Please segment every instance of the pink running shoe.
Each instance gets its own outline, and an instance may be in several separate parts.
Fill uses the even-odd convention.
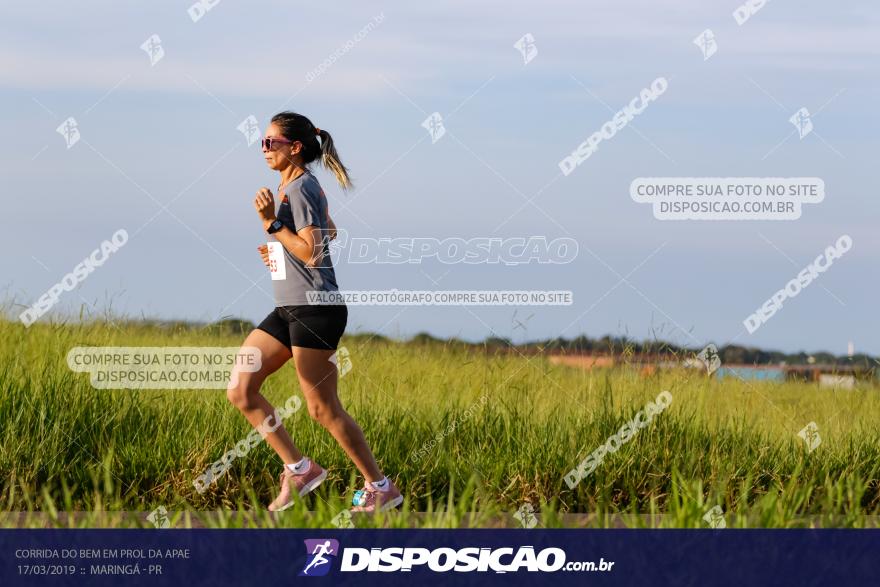
[[[281,489],[277,497],[268,507],[269,511],[282,511],[288,508],[294,504],[294,492],[300,497],[304,496],[319,486],[327,478],[327,471],[315,462],[310,460],[308,467],[305,472],[298,474],[293,473],[286,465],[280,477],[281,485]]]
[[[388,479],[389,487],[387,491],[381,491],[374,489],[370,483],[366,483],[364,489],[356,491],[353,498],[352,503],[354,507],[350,508],[352,512],[372,512],[376,510],[383,511],[398,507],[403,501],[403,497],[392,481]]]

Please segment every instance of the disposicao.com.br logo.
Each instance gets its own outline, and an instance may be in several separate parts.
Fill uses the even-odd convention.
[[[521,571],[540,572],[573,571],[610,571],[615,563],[602,558],[598,561],[567,561],[564,549],[551,547],[536,551],[533,546],[522,546],[517,548],[464,547],[459,549],[446,547],[431,549],[419,547],[400,547],[372,548],[348,547],[343,549],[339,572],[410,572],[415,567],[422,567],[434,572],[486,572],[505,573]],[[338,541],[330,539],[310,539],[305,541],[308,555],[300,577],[326,575],[339,551]]]

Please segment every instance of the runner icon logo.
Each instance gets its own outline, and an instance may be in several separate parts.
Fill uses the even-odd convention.
[[[333,539],[305,539],[305,543],[307,555],[306,564],[298,576],[324,576],[330,571],[332,560],[339,554],[339,544],[337,540]]]

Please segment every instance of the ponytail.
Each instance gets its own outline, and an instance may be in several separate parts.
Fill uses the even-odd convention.
[[[334,142],[329,132],[316,128],[317,134],[320,138],[321,148],[321,158],[323,166],[333,173],[342,189],[349,189],[353,186],[349,176],[348,170],[341,161],[335,147]]]

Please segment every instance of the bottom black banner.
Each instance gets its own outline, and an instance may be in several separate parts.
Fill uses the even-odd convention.
[[[0,530],[0,585],[210,585],[307,584],[313,580],[327,584],[355,584],[395,585],[416,580],[422,585],[442,584],[667,585],[765,585],[878,583],[880,530],[398,530],[65,530],[47,530]]]

